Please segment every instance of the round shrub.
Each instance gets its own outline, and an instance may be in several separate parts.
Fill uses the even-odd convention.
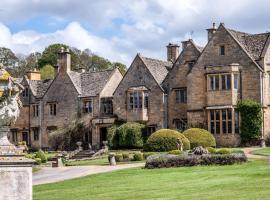
[[[123,160],[128,161],[130,159],[129,154],[130,153],[122,153],[123,157]]]
[[[177,139],[179,139],[182,141],[183,145],[183,150],[187,150],[190,149],[190,145],[189,141],[184,135],[177,131],[169,129],[160,129],[151,135],[144,146],[144,150],[147,151],[163,152],[167,151],[176,150],[177,148]]]
[[[198,147],[198,146],[207,147],[214,147],[216,146],[216,142],[215,139],[211,133],[204,129],[196,128],[191,128],[183,132],[184,136],[190,141],[190,144],[191,148]]]
[[[231,154],[231,150],[226,148],[221,148],[216,150],[216,154],[223,154],[221,155]]]
[[[39,150],[36,154],[35,158],[40,158],[42,163],[46,163],[47,162],[47,158],[45,154],[42,150]]]
[[[181,155],[183,152],[179,150],[172,150],[168,152],[168,154],[175,155]]]
[[[113,142],[116,143],[118,143],[119,146],[117,147],[122,148],[142,148],[143,146],[143,132],[145,128],[145,125],[138,123],[132,122],[128,122],[124,124],[123,124],[119,127],[116,129],[115,138],[114,140],[118,140]]]
[[[115,155],[115,158],[116,162],[123,162],[123,155],[119,153]]]
[[[142,161],[144,159],[143,154],[144,153],[136,152],[134,155],[133,160],[136,161]]]
[[[207,149],[210,154],[215,154],[216,153],[216,149],[212,147],[208,147]]]
[[[107,136],[108,146],[111,148],[117,148],[119,146],[118,141],[115,136],[117,127],[118,126],[114,125],[108,128],[107,129]]]

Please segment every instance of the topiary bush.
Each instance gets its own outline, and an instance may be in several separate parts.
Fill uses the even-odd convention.
[[[196,128],[191,128],[183,132],[183,134],[190,142],[191,149],[199,146],[206,147],[214,147],[216,146],[216,142],[215,139],[212,134],[208,131],[204,129]]]
[[[145,145],[144,144],[144,149],[145,151],[164,152],[174,150],[178,149],[177,148],[177,139],[179,139],[182,141],[183,145],[183,150],[188,150],[190,149],[190,145],[189,141],[184,135],[179,132],[175,130],[167,129],[160,129],[151,135],[148,139]]]
[[[168,152],[168,154],[175,155],[179,155],[183,153],[182,151],[178,150],[172,150]]]
[[[231,150],[226,148],[221,148],[216,150],[216,154],[220,154],[224,155],[227,154],[231,154]]]
[[[216,152],[216,148],[210,147],[207,148],[207,149],[210,154],[215,154]]]
[[[42,150],[39,150],[36,154],[35,158],[40,158],[42,163],[46,163],[47,162],[47,158],[45,154]]]
[[[262,108],[261,104],[255,101],[251,100],[244,100],[239,102],[238,102],[236,110],[238,112],[240,112],[241,120],[240,128],[241,132],[240,134],[241,138],[241,142],[244,144],[248,143],[253,142],[259,139],[261,135],[262,115]]]
[[[142,161],[144,158],[143,153],[139,152],[136,152],[134,155],[133,160],[136,161]]]
[[[120,153],[119,153],[115,155],[115,158],[116,162],[123,162],[123,155]]]

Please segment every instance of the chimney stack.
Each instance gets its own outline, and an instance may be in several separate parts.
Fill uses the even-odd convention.
[[[41,75],[39,70],[38,72],[35,68],[33,71],[28,71],[26,74],[29,80],[41,80]]]
[[[207,28],[208,36],[208,40],[209,42],[215,33],[217,29],[216,26],[216,25],[217,24],[213,23],[213,27],[208,29]]]
[[[176,60],[179,54],[179,45],[170,43],[167,45],[167,61],[172,62],[174,63]]]
[[[58,72],[61,73],[67,73],[71,71],[71,58],[69,48],[64,49],[64,47],[62,47],[60,52],[59,53],[58,65],[59,69]]]

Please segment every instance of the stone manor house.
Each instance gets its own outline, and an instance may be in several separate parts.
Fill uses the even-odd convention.
[[[233,30],[226,27],[222,22],[217,28],[214,23],[211,28],[207,29],[208,41],[204,47],[197,46],[192,39],[182,42],[181,52],[179,45],[169,43],[167,47],[167,61],[144,57],[140,54],[136,55],[126,74],[122,76],[118,69],[99,72],[77,72],[71,71],[70,53],[66,50],[59,53],[59,63],[54,80],[40,80],[39,72],[34,71],[27,74],[21,82],[25,88],[21,96],[24,105],[19,119],[12,129],[10,135],[12,142],[25,141],[31,146],[49,148],[48,137],[51,131],[67,125],[75,118],[82,114],[90,115],[89,125],[92,129],[85,138],[91,144],[101,147],[102,141],[106,140],[106,128],[112,125],[115,120],[134,121],[147,123],[149,134],[160,128],[170,128],[182,131],[189,127],[201,127],[209,130],[215,137],[219,146],[236,146],[240,143],[239,130],[239,115],[235,110],[237,102],[243,99],[253,99],[263,104],[263,122],[262,137],[267,137],[270,133],[270,48],[270,33],[251,34]]]

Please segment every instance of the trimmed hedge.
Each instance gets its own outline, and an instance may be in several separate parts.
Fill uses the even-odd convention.
[[[182,141],[183,145],[183,150],[189,150],[190,148],[190,143],[189,141],[184,135],[177,131],[169,129],[160,129],[151,135],[144,146],[144,151],[164,152],[165,152],[178,149],[177,148],[177,139],[179,139]]]
[[[144,158],[143,153],[137,152],[134,154],[133,160],[136,161],[142,161]]]
[[[212,134],[208,131],[204,129],[196,128],[191,128],[183,132],[183,134],[190,142],[191,149],[199,146],[206,147],[214,147],[216,146],[216,142],[215,139]]]
[[[143,146],[143,136],[146,125],[134,122],[127,122],[118,127],[115,125],[109,128],[108,129],[108,143],[110,148],[114,149],[133,148],[142,148]]]
[[[40,159],[42,163],[46,163],[47,162],[47,158],[45,154],[42,150],[39,150],[36,154],[35,158],[39,158]]]
[[[190,166],[205,165],[230,165],[238,163],[242,163],[247,161],[247,157],[243,154],[239,153],[241,154],[230,154],[226,155],[212,154],[200,155],[202,156],[196,155],[178,155],[180,156],[172,155],[164,155],[152,156],[148,157],[147,162],[146,160],[145,168],[151,169],[155,168],[159,168],[180,167]]]

